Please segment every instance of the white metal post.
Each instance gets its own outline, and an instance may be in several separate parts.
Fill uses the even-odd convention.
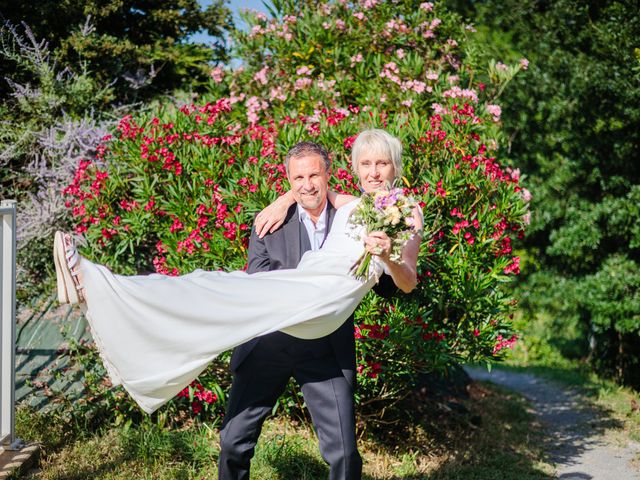
[[[0,299],[0,360],[0,447],[5,450],[18,450],[25,446],[23,442],[15,437],[15,335],[16,313],[16,202],[12,200],[0,201],[1,235],[1,245],[0,266],[2,273],[0,279],[1,294]]]

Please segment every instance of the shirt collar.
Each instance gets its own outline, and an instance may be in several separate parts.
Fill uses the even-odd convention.
[[[318,229],[324,228],[326,221],[326,214],[328,206],[328,200],[327,200],[323,209],[318,218],[318,220],[315,225],[315,228]],[[300,221],[304,223],[307,219],[312,225],[313,223],[310,216],[307,211],[298,204],[297,207],[298,217]]]

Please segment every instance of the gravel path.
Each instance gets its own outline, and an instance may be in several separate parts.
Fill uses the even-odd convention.
[[[576,392],[530,374],[497,369],[487,373],[486,369],[464,367],[474,380],[489,381],[520,393],[530,401],[535,412],[546,427],[548,445],[546,449],[548,462],[555,465],[557,478],[565,480],[629,480],[640,479],[640,470],[630,462],[640,454],[640,444],[628,441],[626,445],[615,445],[605,435],[606,430],[618,427],[617,422],[588,406],[584,399]]]

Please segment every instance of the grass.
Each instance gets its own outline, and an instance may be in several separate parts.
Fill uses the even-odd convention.
[[[543,461],[541,428],[530,413],[527,403],[522,397],[493,386],[475,384],[470,386],[468,399],[452,399],[416,404],[412,416],[400,416],[389,428],[367,431],[359,446],[364,462],[364,480],[432,479],[491,480],[551,479],[552,468]],[[149,422],[130,428],[116,427],[74,435],[65,430],[59,420],[22,409],[18,417],[19,436],[41,442],[43,447],[39,468],[22,477],[33,480],[127,479],[216,479],[216,463],[218,452],[218,430],[199,423],[179,430],[162,429]],[[327,479],[328,470],[318,451],[315,433],[303,424],[279,417],[267,421],[252,463],[252,480],[304,480]]]

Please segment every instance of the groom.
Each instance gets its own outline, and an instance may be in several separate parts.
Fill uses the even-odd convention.
[[[300,386],[318,436],[320,451],[330,470],[329,480],[356,480],[361,478],[362,462],[356,445],[354,399],[355,373],[355,351],[353,317],[333,333],[323,338],[308,340],[299,339],[281,332],[275,332],[252,340],[236,348],[231,359],[233,381],[228,401],[227,410],[220,434],[221,449],[218,467],[220,480],[248,480],[251,460],[263,423],[292,376]],[[285,159],[287,174],[296,203],[289,210],[283,225],[277,230],[261,239],[253,229],[249,246],[248,273],[272,270],[296,268],[304,251],[320,249],[333,222],[335,210],[327,199],[328,184],[331,173],[329,155],[322,146],[312,142],[300,142],[290,150]]]

